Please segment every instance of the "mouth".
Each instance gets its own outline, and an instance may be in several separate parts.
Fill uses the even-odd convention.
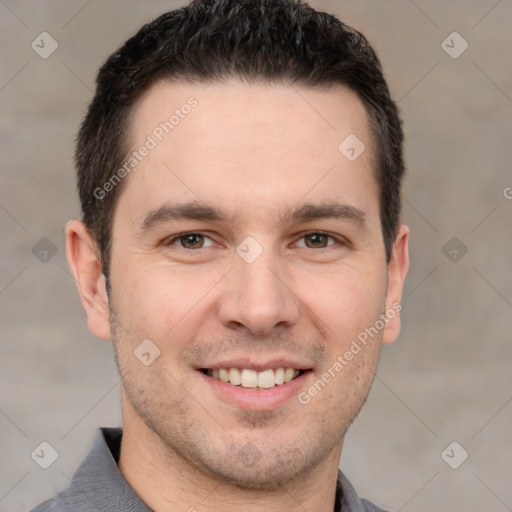
[[[296,379],[309,370],[306,370],[284,367],[270,368],[259,371],[248,368],[203,368],[199,370],[207,376],[222,382],[238,388],[244,388],[256,390],[266,390],[281,386],[290,382]]]

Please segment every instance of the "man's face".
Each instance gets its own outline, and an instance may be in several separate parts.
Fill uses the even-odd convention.
[[[388,293],[387,266],[379,216],[378,187],[373,174],[373,147],[365,110],[357,96],[344,88],[328,92],[277,86],[249,86],[236,83],[200,85],[161,83],[151,88],[138,105],[131,120],[133,149],[155,143],[130,174],[115,209],[110,273],[112,324],[116,355],[122,375],[124,429],[137,424],[173,454],[206,472],[248,487],[279,485],[306,473],[322,461],[339,457],[344,433],[365,401],[376,370],[381,341],[392,341],[396,334],[396,318],[375,329],[376,321],[400,298],[401,284]],[[352,133],[367,147],[354,161],[352,148],[338,145]],[[156,129],[178,108],[183,115],[169,133]],[[356,349],[352,342],[371,326],[377,331]],[[190,218],[169,209],[189,205]],[[197,102],[196,107],[181,109],[192,95]],[[233,382],[224,382],[228,373]]]

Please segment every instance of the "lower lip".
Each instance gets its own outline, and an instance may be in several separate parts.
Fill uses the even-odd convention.
[[[291,381],[268,389],[262,389],[246,388],[223,382],[198,371],[199,375],[203,378],[204,382],[209,385],[216,395],[222,400],[230,405],[234,405],[242,409],[257,410],[272,410],[277,408],[292,398],[297,396],[312,372],[306,371]]]

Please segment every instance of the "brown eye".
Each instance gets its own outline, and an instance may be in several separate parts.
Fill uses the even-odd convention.
[[[197,249],[202,247],[204,243],[204,236],[200,234],[188,234],[182,236],[178,239],[183,247],[187,249]]]
[[[324,248],[329,246],[328,241],[331,236],[325,234],[319,233],[312,233],[304,236],[305,243],[306,247],[311,248]]]
[[[163,244],[168,247],[173,246],[177,246],[188,250],[199,249],[212,246],[213,242],[209,237],[200,233],[191,232],[189,233],[182,233],[174,236],[168,239]]]

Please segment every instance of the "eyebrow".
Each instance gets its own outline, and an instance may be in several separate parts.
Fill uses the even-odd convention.
[[[172,204],[166,203],[156,209],[149,212],[145,217],[142,223],[136,229],[136,235],[140,236],[164,224],[175,221],[184,220],[203,220],[214,221],[223,223],[232,220],[233,216],[223,209],[196,202]]]
[[[365,227],[366,223],[366,214],[361,210],[351,205],[332,201],[319,204],[307,203],[292,208],[281,214],[279,223],[285,224],[293,222],[318,220],[323,219],[339,219],[349,221],[359,225],[361,227]]]
[[[174,221],[187,220],[212,221],[222,223],[232,223],[235,218],[234,214],[225,209],[194,201],[187,203],[166,203],[148,213],[140,225],[136,229],[135,234],[139,237],[161,226]],[[338,219],[348,221],[356,224],[360,227],[366,227],[366,216],[363,211],[351,205],[332,201],[319,204],[307,203],[282,211],[276,224],[290,224],[294,222],[304,222],[325,219]]]

